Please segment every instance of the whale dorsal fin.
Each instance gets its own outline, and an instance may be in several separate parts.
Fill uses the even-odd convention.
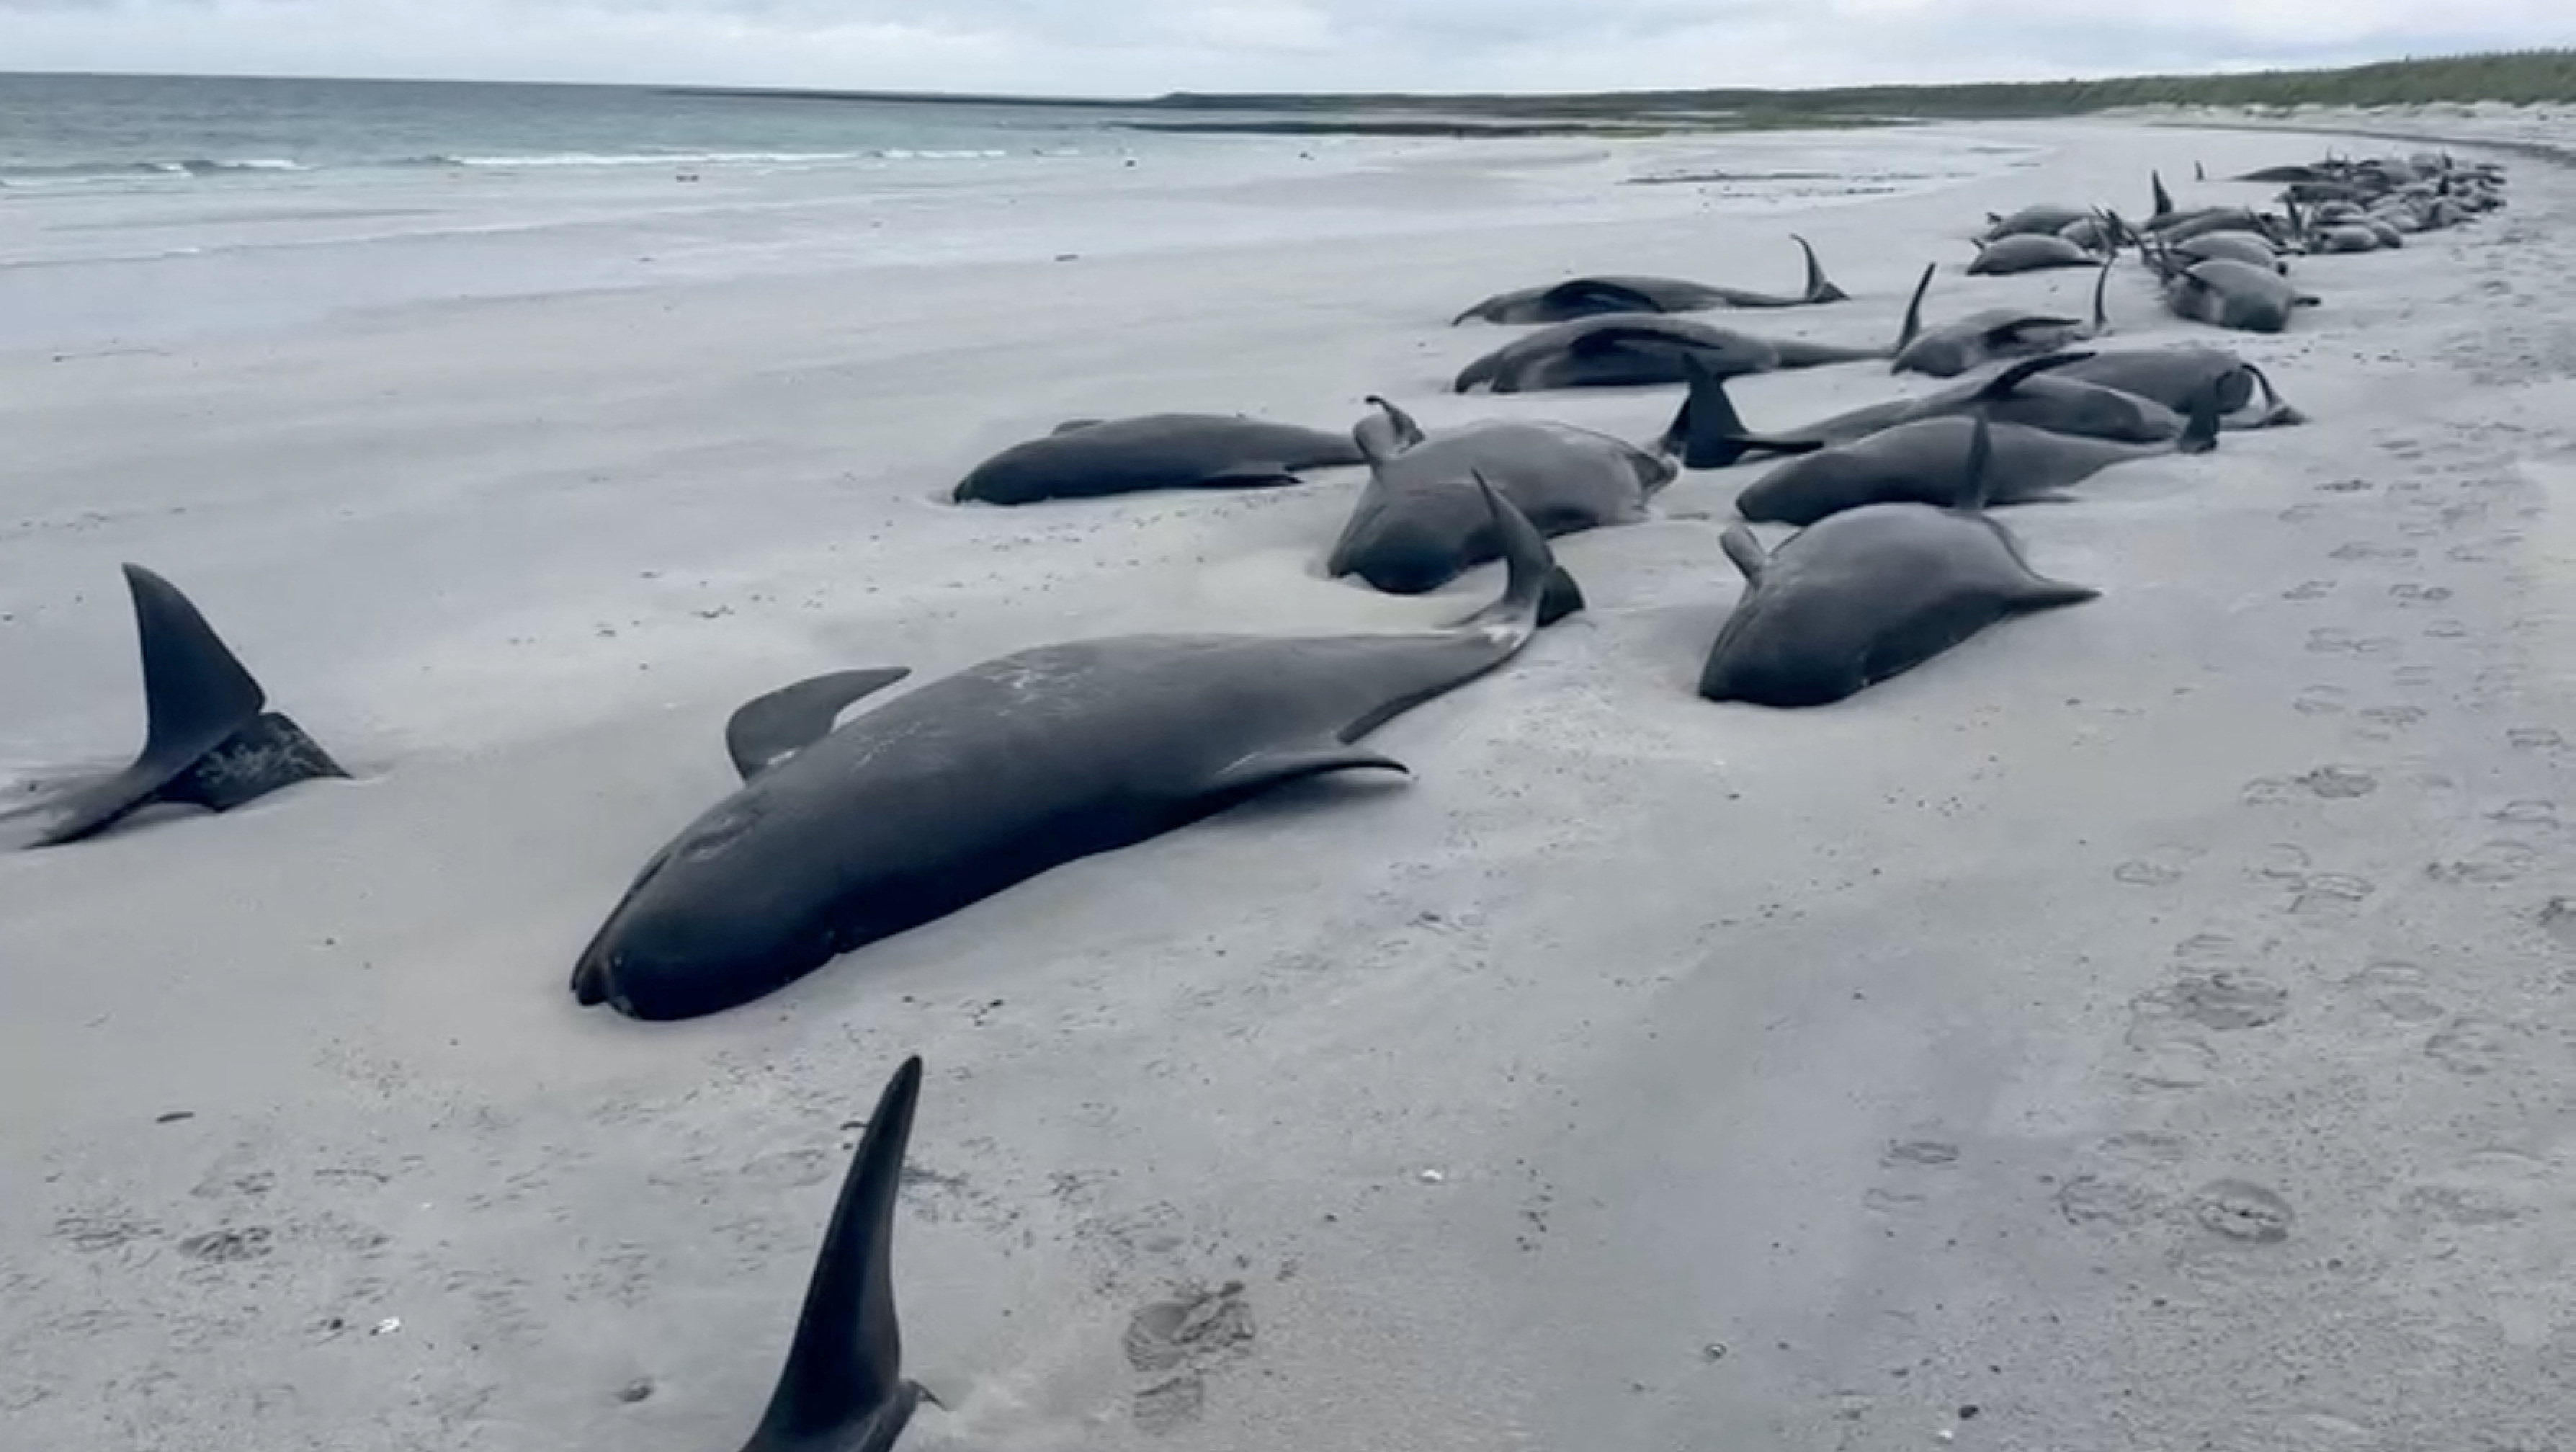
[[[786,1363],[763,1418],[743,1452],[780,1452],[828,1445],[880,1449],[892,1446],[922,1392],[901,1376],[901,1341],[891,1278],[891,1236],[904,1159],[916,1109],[923,1063],[915,1055],[905,1060],[885,1086],[853,1157],[816,1261]]]
[[[746,782],[831,733],[839,713],[853,703],[909,676],[906,666],[841,671],[810,677],[755,698],[732,713],[725,731],[727,750],[741,778]]]
[[[1748,525],[1738,522],[1729,525],[1721,534],[1721,548],[1749,584],[1758,583],[1769,563],[1768,554]]]
[[[1902,321],[1895,351],[1901,353],[1914,341],[1921,331],[1920,314],[1925,295],[1937,269],[1937,263],[1927,263],[1913,292]]]
[[[1077,418],[1061,422],[1050,431],[1051,436],[1058,436],[1095,426],[1105,421],[1097,418]]]
[[[1973,416],[1973,424],[1959,492],[1954,507],[1962,511],[1977,512],[1985,507],[1991,487],[1989,478],[1992,456],[1991,426],[1986,416],[1981,411]]]
[[[2151,171],[2152,201],[2155,217],[2159,218],[2172,214],[2174,210],[2173,203],[2161,178],[2160,171]]]

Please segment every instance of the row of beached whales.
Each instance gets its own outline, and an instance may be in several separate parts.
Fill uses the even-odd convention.
[[[1644,518],[1649,497],[1678,474],[1768,453],[1786,460],[1743,489],[1720,546],[1746,580],[1700,677],[1704,697],[1785,707],[1827,704],[1906,671],[2007,617],[2094,598],[2096,591],[2039,577],[1986,507],[2045,498],[2124,459],[2212,449],[2222,429],[2300,422],[2257,368],[2211,345],[2087,353],[2067,346],[2107,332],[2098,280],[2090,321],[2002,308],[1923,328],[1919,284],[1894,349],[1830,349],[1709,329],[1676,313],[1844,302],[1803,241],[1809,285],[1787,298],[1664,278],[1594,277],[1494,296],[1460,317],[1549,327],[1469,366],[1458,390],[1681,382],[1689,389],[1671,426],[1650,448],[1560,423],[1489,420],[1431,436],[1384,398],[1346,437],[1245,418],[1174,414],[1074,422],[987,460],[956,489],[956,498],[1006,504],[1152,490],[1296,483],[1305,469],[1365,463],[1371,476],[1329,564],[1390,593],[1429,591],[1487,559],[1506,564],[1500,598],[1448,628],[1339,636],[1149,635],[1086,639],[1015,652],[921,686],[843,724],[847,708],[908,675],[901,666],[832,672],[770,692],[733,713],[724,737],[743,784],[652,855],[577,961],[573,993],[639,1019],[693,1018],[752,1001],[863,945],[943,916],[1062,863],[1157,836],[1298,777],[1403,766],[1356,742],[1383,721],[1504,664],[1544,625],[1584,605],[1547,538]],[[2276,327],[2291,305],[2252,307],[2296,255],[2360,250],[2501,206],[2502,169],[2422,155],[2277,168],[2239,179],[2284,182],[2283,212],[2173,207],[2157,177],[2155,215],[2134,227],[2104,209],[2039,205],[1989,220],[1971,273],[2108,265],[2127,246],[2149,258],[2176,313],[2227,327]],[[5,814],[46,816],[37,846],[88,838],[147,806],[183,803],[222,812],[300,781],[346,775],[323,748],[280,712],[183,593],[151,570],[128,564],[148,711],[146,747],[126,770]],[[926,1391],[903,1376],[890,1270],[892,1220],[922,1074],[915,1056],[883,1088],[831,1216],[780,1382],[745,1452],[890,1448]],[[1744,373],[1867,359],[1946,378],[1999,362],[1993,376],[1781,431],[1748,431],[1724,385]],[[1747,521],[1802,526],[1767,551]]]

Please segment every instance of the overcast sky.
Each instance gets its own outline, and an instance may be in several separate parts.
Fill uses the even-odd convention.
[[[1174,90],[1530,90],[1750,85],[1797,86],[1900,80],[2012,79],[2347,62],[2419,54],[2576,43],[2576,0],[1839,0],[0,0],[0,68],[660,82],[1134,96]]]

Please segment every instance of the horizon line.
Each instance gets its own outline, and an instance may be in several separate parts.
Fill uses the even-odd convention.
[[[2037,78],[1936,81],[1885,81],[1783,88],[1742,85],[1640,87],[1626,90],[1168,90],[1152,95],[944,91],[653,81],[507,80],[461,76],[343,75],[214,71],[20,70],[0,68],[0,78],[43,77],[52,78],[517,86],[658,91],[686,95],[755,98],[873,100],[896,102],[1154,109],[1176,102],[1340,101],[1613,100],[1630,97],[1729,96],[1794,97],[1866,93],[2061,86],[2125,82],[2334,74],[2378,67],[2450,61],[2576,53],[2576,46],[2536,46],[2524,48],[2411,54],[2325,66],[2254,65],[2191,71],[2094,73]]]

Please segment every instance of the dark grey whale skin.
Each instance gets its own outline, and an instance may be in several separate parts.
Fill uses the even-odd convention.
[[[1850,509],[1881,503],[1908,502],[1959,508],[1973,487],[1983,491],[1982,507],[2070,499],[2062,490],[2116,464],[2173,453],[2198,454],[2214,450],[2219,433],[2218,388],[2213,382],[2194,403],[2187,431],[2171,443],[2131,444],[2062,433],[1970,415],[1946,414],[1909,422],[1859,441],[1788,460],[1738,493],[1736,509],[1747,520],[1806,525]],[[1989,437],[1990,459],[1979,461],[1976,440],[1981,431]]]
[[[2003,619],[2097,599],[2098,590],[2048,579],[2031,570],[2012,534],[1981,512],[1989,425],[1978,418],[1962,508],[1909,503],[1872,504],[1828,516],[1766,553],[1746,524],[1729,525],[1722,546],[1746,581],[1703,666],[1698,689],[1704,699],[1785,708],[1828,706],[1919,666]]]
[[[1453,319],[1453,326],[1474,320],[1517,325],[1554,323],[1609,313],[1680,313],[1718,309],[1776,309],[1848,301],[1848,295],[1827,279],[1807,239],[1792,235],[1804,255],[1806,276],[1802,293],[1794,296],[1771,294],[1666,277],[1613,274],[1589,276],[1497,294],[1472,305]]]
[[[2159,443],[2179,438],[2189,426],[2184,415],[2151,399],[2099,384],[2058,379],[2048,374],[2094,354],[2073,350],[2021,360],[1982,380],[1969,380],[1934,393],[1864,406],[1789,431],[1755,433],[1744,424],[1725,391],[1724,379],[1703,373],[1692,378],[1690,391],[1665,434],[1665,446],[1692,469],[1720,469],[1754,453],[1798,453],[1847,444],[1922,418],[1971,413],[2060,433],[2132,443]]]
[[[1329,576],[1357,576],[1377,590],[1408,595],[1436,589],[1478,564],[1500,557],[1501,540],[1480,494],[1479,481],[1495,488],[1546,537],[1645,519],[1648,501],[1678,474],[1676,461],[1609,435],[1561,423],[1483,420],[1427,438],[1394,404],[1372,397],[1386,415],[1386,423],[1354,430],[1371,459],[1371,476],[1326,561]]]
[[[1156,490],[1268,487],[1301,483],[1300,471],[1364,462],[1348,435],[1246,418],[1168,412],[1120,419],[1070,421],[1048,435],[1011,446],[976,466],[953,491],[954,500],[1014,506],[1050,499],[1099,497]]]
[[[1584,317],[1546,327],[1499,347],[1463,366],[1450,389],[1463,395],[1481,386],[1496,394],[1560,389],[1647,386],[1688,381],[1690,361],[1724,377],[1892,358],[1904,338],[1883,347],[1861,347],[1756,336],[1695,319],[1652,312],[1620,312]]]
[[[1109,637],[1020,650],[929,683],[832,729],[827,715],[798,708],[779,717],[817,722],[829,733],[793,751],[728,733],[755,773],[653,855],[579,956],[570,985],[577,1000],[652,1021],[702,1016],[744,1004],[796,981],[847,951],[945,916],[1060,864],[1145,840],[1214,814],[1286,781],[1346,770],[1405,770],[1397,761],[1352,743],[1388,719],[1504,664],[1535,634],[1544,605],[1571,590],[1539,533],[1491,488],[1485,490],[1510,565],[1502,599],[1447,629],[1309,638],[1194,634]],[[849,690],[861,693],[889,672],[856,672]]]

